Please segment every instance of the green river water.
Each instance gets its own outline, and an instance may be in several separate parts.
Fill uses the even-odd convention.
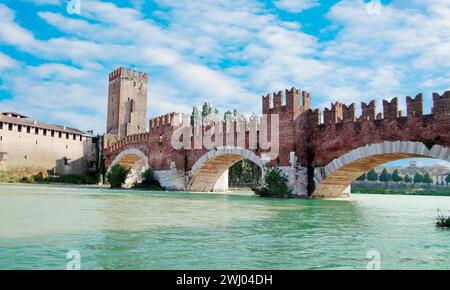
[[[65,269],[68,262],[67,253],[74,250],[79,253],[81,269],[365,269],[372,258],[367,257],[369,251],[374,250],[380,254],[379,266],[383,269],[450,269],[450,230],[441,230],[434,227],[438,207],[445,211],[450,210],[450,197],[373,195],[354,195],[348,200],[294,200],[262,199],[249,194],[211,194],[137,191],[18,185],[0,185],[0,269]]]

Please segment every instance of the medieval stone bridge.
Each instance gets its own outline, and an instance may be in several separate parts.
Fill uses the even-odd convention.
[[[150,166],[155,172],[162,185],[171,190],[212,191],[226,190],[228,186],[227,171],[230,166],[243,159],[251,160],[265,170],[271,166],[277,166],[289,175],[289,183],[294,189],[295,194],[319,198],[333,198],[347,195],[351,182],[365,172],[386,162],[407,158],[427,157],[450,161],[450,90],[442,95],[433,94],[433,105],[431,114],[425,115],[423,111],[423,97],[421,93],[414,98],[406,97],[406,115],[399,111],[398,98],[383,102],[382,113],[377,113],[375,102],[361,104],[361,115],[357,117],[355,104],[345,105],[338,102],[322,112],[318,109],[312,111],[310,93],[293,89],[264,96],[262,112],[270,120],[274,115],[279,117],[279,135],[269,130],[268,136],[271,141],[279,141],[279,155],[275,158],[268,158],[266,150],[261,149],[260,144],[254,144],[255,136],[263,133],[253,134],[250,129],[251,125],[248,121],[246,128],[233,134],[232,143],[228,142],[227,134],[220,135],[226,146],[211,149],[191,147],[192,149],[174,149],[171,142],[175,132],[179,132],[184,117],[174,113],[151,119],[149,132],[130,136],[108,145],[104,152],[107,166],[118,163],[132,167],[136,173]],[[193,144],[196,134],[204,135],[208,128],[190,128],[190,143]],[[237,146],[239,138],[245,138],[244,146]],[[218,124],[227,132],[224,124]],[[274,124],[269,121],[268,129]]]

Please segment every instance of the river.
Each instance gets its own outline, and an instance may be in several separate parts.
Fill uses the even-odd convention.
[[[374,195],[354,195],[348,200],[286,200],[257,198],[250,193],[212,194],[169,192],[155,192],[26,185],[0,185],[0,269],[65,269],[75,258],[81,269],[366,269],[368,263],[374,263],[383,269],[450,269],[450,230],[441,230],[434,227],[438,207],[444,211],[450,210],[450,197]]]

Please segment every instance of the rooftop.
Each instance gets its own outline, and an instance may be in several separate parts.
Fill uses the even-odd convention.
[[[19,113],[11,112],[2,112],[0,115],[0,122],[16,124],[19,125],[35,127],[50,130],[59,131],[67,133],[92,136],[91,132],[87,133],[83,131],[77,129],[64,126],[49,124],[38,122],[36,120],[32,120],[25,116]]]

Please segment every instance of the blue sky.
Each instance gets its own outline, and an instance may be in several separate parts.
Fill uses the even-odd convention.
[[[313,106],[323,108],[336,101],[347,103],[376,100],[380,111],[382,98],[400,97],[403,110],[406,95],[414,96],[421,91],[425,94],[425,111],[431,112],[431,92],[442,93],[450,87],[450,0],[381,1],[381,10],[371,9],[373,3],[379,1],[345,0],[341,1],[285,0],[262,1],[258,0],[125,0],[115,1],[81,0],[81,14],[68,14],[65,0],[0,0],[0,111],[15,110],[40,120],[104,133],[105,128],[107,93],[107,74],[118,66],[126,66],[144,70],[150,74],[148,113],[153,116],[171,111],[190,112],[192,105],[208,101],[223,111],[235,108],[245,113],[260,112],[261,95],[294,86],[313,92]]]

